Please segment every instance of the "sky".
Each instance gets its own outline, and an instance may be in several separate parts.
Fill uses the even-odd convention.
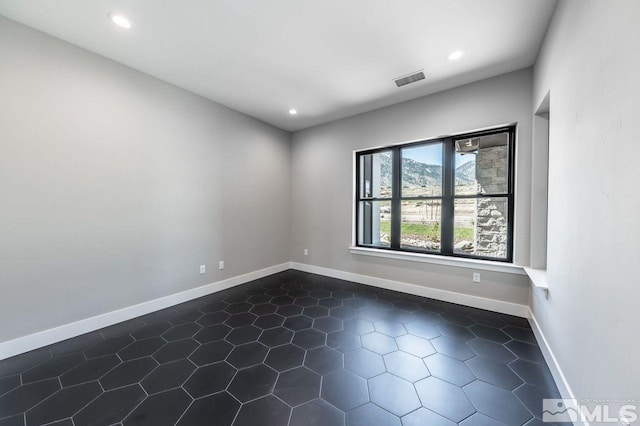
[[[429,164],[442,165],[442,144],[431,144],[429,145],[418,146],[413,148],[406,148],[402,150],[403,157],[412,159],[422,163]],[[470,154],[463,155],[456,154],[456,168],[465,163],[475,159],[475,155]]]

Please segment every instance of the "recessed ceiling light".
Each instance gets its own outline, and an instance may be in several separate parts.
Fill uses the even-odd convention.
[[[464,50],[455,50],[448,54],[447,59],[450,61],[455,61],[459,59],[464,56],[465,52]]]
[[[290,109],[289,112],[290,115],[297,115],[297,113],[298,113],[296,109]]]
[[[131,24],[130,20],[126,17],[120,14],[110,14],[112,13],[108,14],[109,19],[116,25],[122,28],[129,29],[131,28]]]

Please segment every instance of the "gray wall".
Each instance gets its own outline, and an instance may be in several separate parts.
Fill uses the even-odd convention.
[[[532,70],[526,69],[342,120],[294,133],[292,139],[292,261],[468,294],[527,305],[529,296],[528,281],[524,276],[482,271],[482,284],[473,284],[470,269],[369,257],[351,254],[348,249],[352,241],[353,175],[353,151],[361,149],[432,137],[514,122],[518,122],[517,137],[517,193],[516,202],[515,263],[528,264],[529,250],[531,115]],[[305,248],[309,250],[309,256],[302,255]]]
[[[559,4],[535,67],[533,109],[537,108],[550,91],[549,201],[547,274],[550,290],[548,301],[538,290],[533,292],[532,309],[571,387],[578,398],[634,398],[640,401],[640,364],[637,357],[640,350],[638,305],[640,297],[637,272],[640,255],[640,227],[638,219],[640,200],[638,193],[640,146],[638,139],[640,77],[640,2],[633,0],[597,1],[571,0]]]
[[[0,238],[0,342],[280,263],[290,261],[289,134],[146,75],[0,17]],[[199,264],[207,264],[207,274],[199,275]],[[217,261],[225,259],[225,271],[218,271]]]

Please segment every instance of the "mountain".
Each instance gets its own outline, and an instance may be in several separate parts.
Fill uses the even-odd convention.
[[[440,184],[442,177],[442,166],[422,163],[408,158],[402,158],[403,186],[408,187],[436,186]],[[475,183],[475,162],[471,161],[463,164],[456,169],[456,185],[465,185]],[[381,187],[390,187],[391,183],[391,155],[381,155]]]
[[[469,161],[456,168],[456,180],[455,185],[466,185],[475,183],[476,172],[475,161]]]
[[[422,163],[408,158],[403,158],[402,163],[402,183],[403,187],[407,187],[418,186],[422,187],[439,186],[441,182],[442,174],[442,166]]]

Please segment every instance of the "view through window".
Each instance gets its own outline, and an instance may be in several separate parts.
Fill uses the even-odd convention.
[[[498,129],[396,146],[357,153],[357,245],[362,246],[507,261],[512,260],[514,127]]]

